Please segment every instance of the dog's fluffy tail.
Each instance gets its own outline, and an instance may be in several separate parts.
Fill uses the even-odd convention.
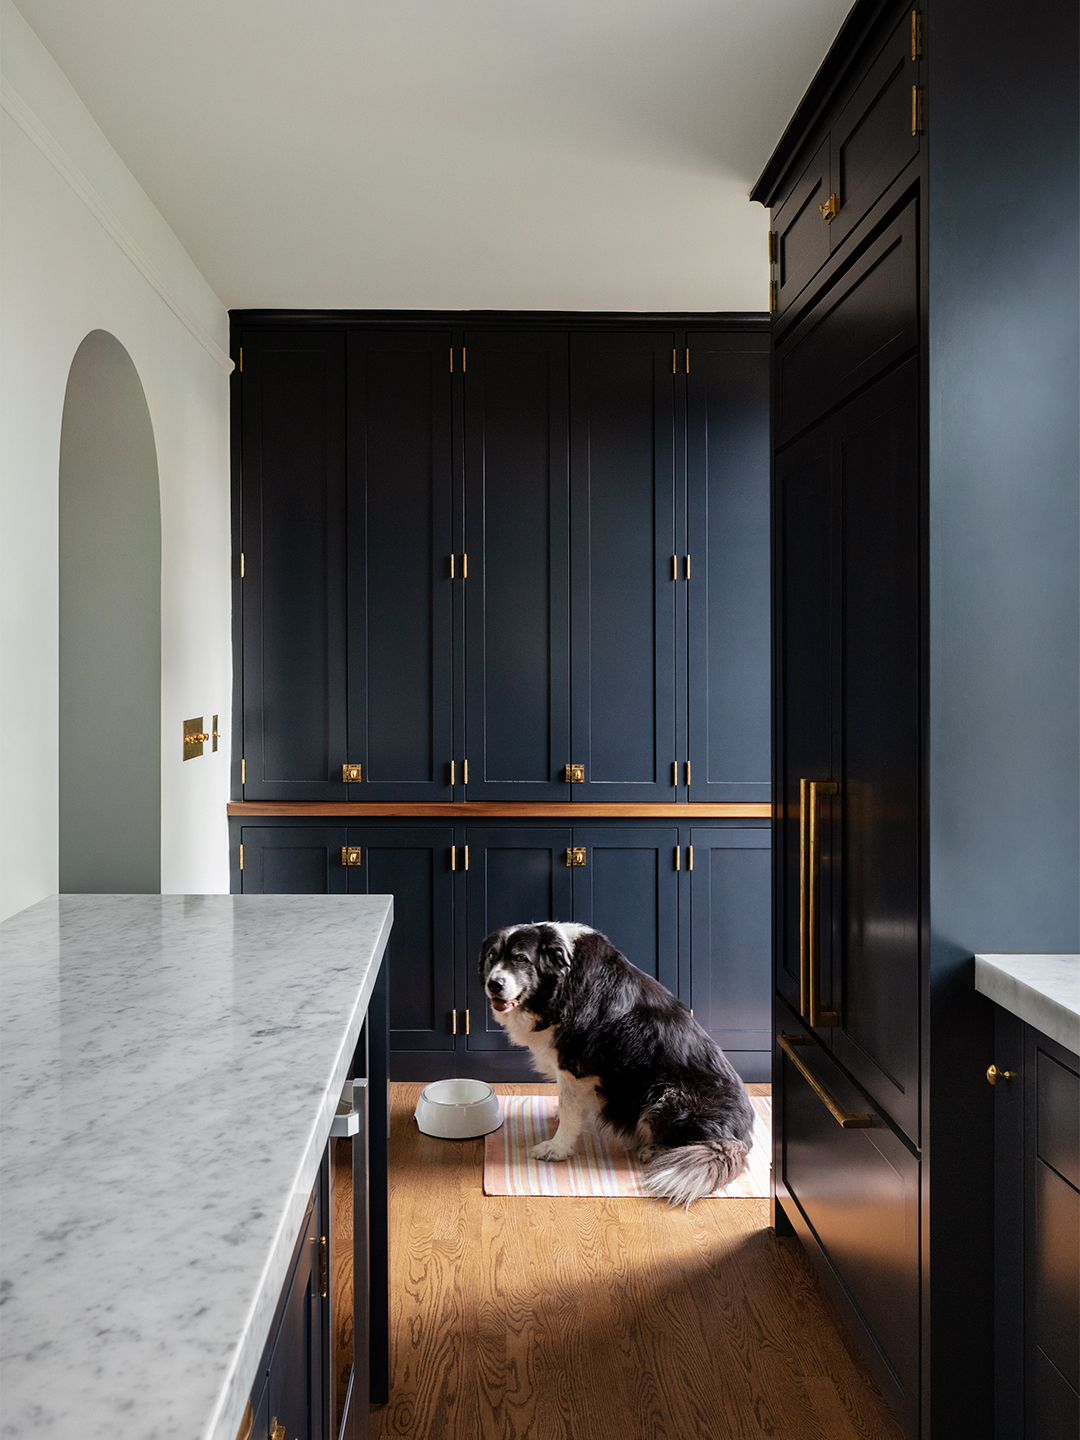
[[[660,1198],[667,1198],[674,1204],[687,1206],[733,1181],[745,1169],[751,1143],[732,1138],[719,1138],[670,1149],[658,1155],[645,1166],[645,1179],[650,1192]]]

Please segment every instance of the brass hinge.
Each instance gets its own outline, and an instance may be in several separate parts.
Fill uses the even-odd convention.
[[[328,1240],[326,1236],[320,1236],[318,1243],[318,1276],[317,1280],[319,1296],[325,1299],[328,1295]]]
[[[774,280],[770,282],[769,291],[769,314],[775,314],[778,308],[778,282]]]
[[[362,766],[359,764],[351,764],[347,763],[342,765],[342,779],[344,783],[357,783],[361,782],[362,774]]]
[[[778,248],[777,243],[777,233],[771,230],[768,233],[768,260],[770,265],[777,263],[777,252]]]
[[[585,768],[583,764],[566,764],[564,767],[564,782],[572,784],[585,782]]]
[[[246,759],[241,758],[241,785],[243,786],[246,782]]]
[[[924,90],[917,86],[912,86],[912,95],[911,120],[912,127],[911,133],[914,138],[924,132]]]
[[[687,871],[693,871],[693,845],[687,847]]]
[[[362,863],[362,851],[360,847],[350,847],[346,846],[341,848],[341,862],[343,866],[360,866]]]
[[[239,575],[242,580],[245,574],[245,563],[244,552],[240,552],[239,561]]]
[[[922,44],[922,15],[916,8],[911,15],[911,57],[913,61],[919,59],[923,53]]]
[[[819,210],[827,223],[831,223],[836,216],[840,207],[837,194],[832,193],[825,202],[819,204]]]
[[[242,872],[244,868],[244,847],[242,842],[239,847],[239,868]]]
[[[569,867],[584,867],[586,864],[586,847],[573,847],[566,850],[566,865]]]
[[[674,867],[676,871],[680,871],[680,847],[677,845],[674,849]]]

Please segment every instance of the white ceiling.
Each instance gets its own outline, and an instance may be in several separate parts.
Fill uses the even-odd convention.
[[[746,196],[850,7],[850,0],[170,0],[17,0],[21,10],[223,301],[229,306],[753,310],[767,308],[766,213]]]

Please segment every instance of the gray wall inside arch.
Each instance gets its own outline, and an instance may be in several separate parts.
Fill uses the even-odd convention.
[[[59,887],[62,892],[157,893],[160,889],[161,522],[156,447],[149,413],[138,373],[124,347],[105,331],[92,331],[80,345],[69,372],[61,432],[59,487],[59,784],[60,798]]]

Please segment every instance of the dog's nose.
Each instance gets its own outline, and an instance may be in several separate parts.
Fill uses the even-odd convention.
[[[504,988],[504,983],[502,979],[495,977],[490,977],[486,986],[488,993],[494,996],[500,996]]]

